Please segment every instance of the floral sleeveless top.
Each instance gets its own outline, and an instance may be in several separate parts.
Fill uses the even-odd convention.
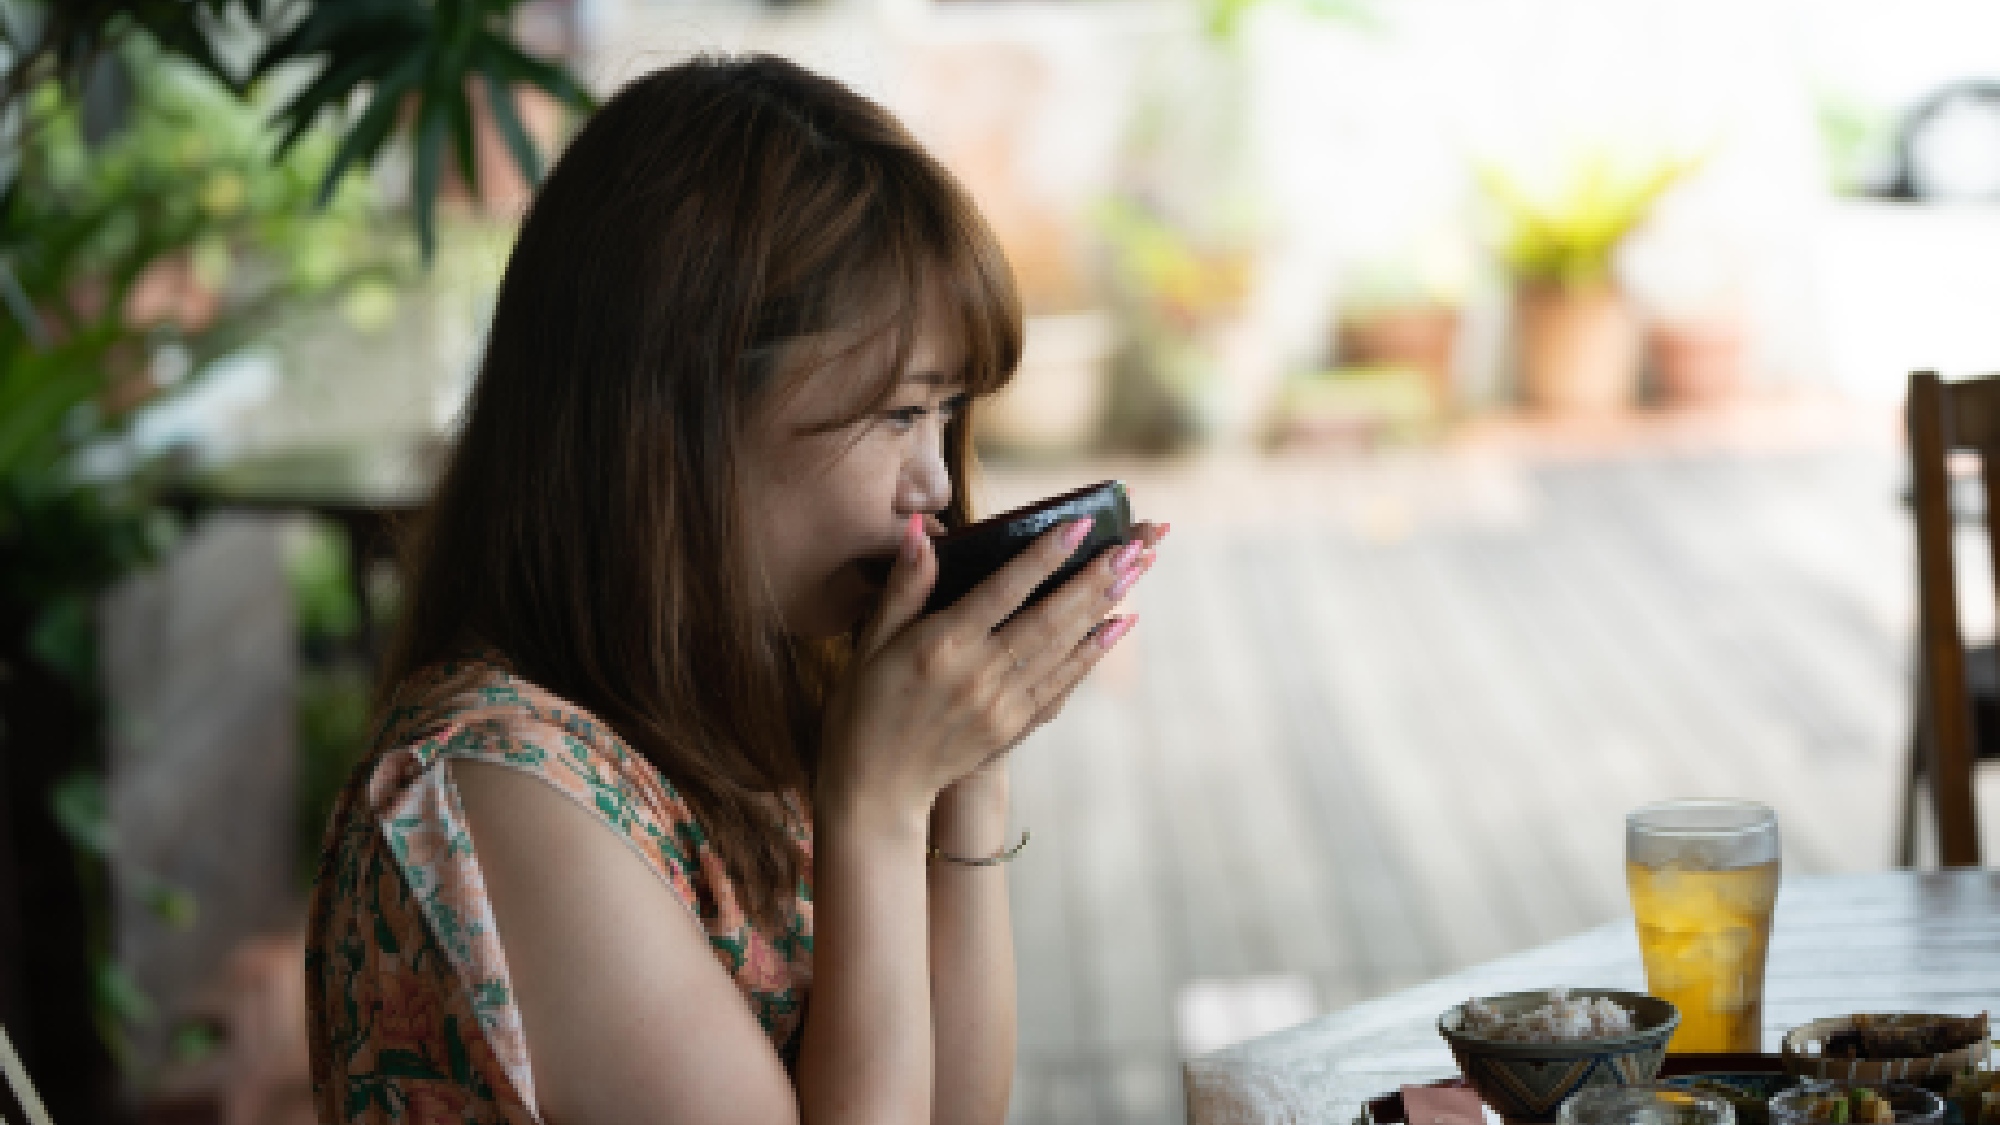
[[[409,681],[375,745],[386,748],[358,769],[335,806],[312,896],[306,956],[312,1085],[321,1125],[413,1125],[432,1122],[523,1123],[540,1121],[523,1030],[476,852],[446,761],[461,758],[505,765],[539,778],[589,811],[639,853],[691,912],[788,1066],[793,1062],[812,970],[809,819],[798,800],[783,801],[783,812],[807,858],[807,877],[778,930],[754,927],[701,827],[670,783],[591,714],[486,662],[436,668]]]

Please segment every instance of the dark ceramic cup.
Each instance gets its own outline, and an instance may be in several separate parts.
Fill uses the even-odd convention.
[[[929,614],[952,604],[1029,547],[1035,539],[1052,528],[1075,518],[1090,517],[1094,521],[1088,534],[1061,567],[1030,594],[1020,608],[1034,604],[1085,568],[1099,553],[1131,539],[1133,521],[1128,496],[1122,483],[1113,479],[1048,498],[957,529],[933,541],[939,565],[938,577],[924,611]]]

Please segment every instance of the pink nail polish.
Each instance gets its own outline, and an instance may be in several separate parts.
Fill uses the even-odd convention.
[[[1143,544],[1136,539],[1121,546],[1113,555],[1110,561],[1110,566],[1114,573],[1122,573],[1130,568],[1136,560],[1143,549]]]
[[[1144,574],[1148,568],[1144,565],[1139,565],[1125,572],[1112,586],[1108,592],[1109,598],[1114,601],[1121,599]]]
[[[1099,638],[1099,645],[1107,650],[1114,646],[1137,622],[1137,614],[1113,618],[1110,623],[1103,631]]]
[[[905,560],[913,561],[919,556],[925,532],[921,514],[913,514],[907,522],[901,552]]]
[[[1062,542],[1065,547],[1072,550],[1080,544],[1088,534],[1094,522],[1091,517],[1082,517],[1070,523],[1062,533]]]

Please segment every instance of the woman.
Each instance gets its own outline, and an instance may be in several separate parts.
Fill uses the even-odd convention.
[[[963,192],[879,106],[779,59],[698,60],[634,81],[587,123],[538,192],[509,263],[463,429],[412,552],[408,601],[383,681],[375,750],[342,794],[316,883],[307,955],[315,1097],[322,1122],[990,1122],[1004,1119],[1014,1060],[1013,968],[1005,883],[1008,748],[1048,717],[1136,619],[1106,615],[1150,565],[1155,527],[1016,616],[1026,594],[1061,563],[1086,528],[1063,525],[950,609],[920,615],[937,566],[928,538],[965,521],[970,402],[1006,383],[1020,355],[1020,308],[1001,251]]]

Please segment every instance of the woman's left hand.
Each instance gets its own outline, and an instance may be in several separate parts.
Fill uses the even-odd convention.
[[[1035,731],[1054,718],[1065,706],[1082,676],[1066,676],[1067,672],[1077,663],[1082,662],[1086,673],[1101,653],[1091,653],[1082,646],[1097,646],[1107,650],[1130,626],[1136,615],[1105,620],[1124,624],[1101,624],[1078,644],[1078,652],[1051,671],[1044,681],[1053,684],[1053,688],[1027,727],[1016,740],[954,786],[980,781],[982,776],[1003,769],[1010,752]],[[1131,543],[1139,544],[1141,553],[1132,572],[1134,580],[1152,566],[1157,546],[1171,528],[1171,523],[1142,522],[1134,525]],[[1073,581],[1087,580],[1091,572],[1087,569]],[[1116,628],[1120,632],[1106,640],[1106,629]]]

